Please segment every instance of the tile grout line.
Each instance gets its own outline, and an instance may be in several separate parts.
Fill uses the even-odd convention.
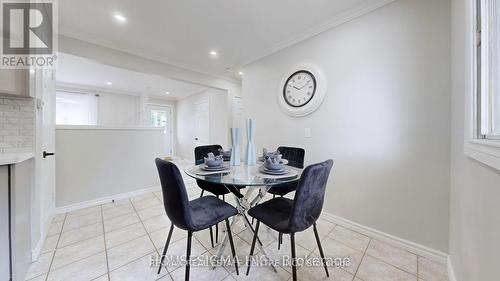
[[[65,232],[68,232],[80,229],[81,228],[89,226],[95,224],[97,224],[101,221],[95,221],[77,227],[66,230],[61,232],[61,234]],[[78,216],[80,217],[72,217],[68,218],[66,217],[65,221],[79,218],[84,217],[82,216]],[[95,212],[85,215],[84,216],[86,216],[94,214],[92,213],[98,214],[96,213],[100,213],[100,211],[95,211]],[[102,220],[102,215],[101,218]]]
[[[365,250],[365,254],[364,254],[362,259],[367,255],[372,258],[385,264],[404,272],[417,277],[417,281],[418,279],[418,261],[419,257],[423,258],[416,254],[401,248],[392,245],[383,241],[370,237],[369,236],[370,240]],[[417,257],[417,274],[413,273],[399,267],[399,266],[392,264],[391,263],[367,253],[370,244],[371,244],[372,240],[375,240],[387,245],[393,248],[395,248],[399,250],[404,251]],[[330,237],[330,239],[332,239],[345,245],[353,249],[353,248],[349,246],[342,242]],[[350,230],[349,228],[343,227],[345,228]]]
[[[420,258],[417,254],[417,263],[416,267],[417,271],[417,281],[419,277],[419,260]]]
[[[367,254],[367,252],[372,240],[372,239],[371,237],[366,248],[361,259],[360,260],[359,265],[358,265],[356,270],[354,274],[353,281],[355,277],[356,279],[357,277],[358,272],[361,267],[361,265],[364,259]]]
[[[119,230],[123,228],[128,227],[134,224],[138,223],[139,222],[134,222],[132,223],[118,227],[114,229],[107,231],[104,228],[104,231],[109,233],[114,231]],[[108,218],[107,221],[115,219],[125,217],[123,216],[128,216],[132,214],[137,215],[135,212],[131,212],[133,213],[130,213],[122,215],[116,217]],[[105,221],[104,218],[103,221]]]
[[[65,213],[61,228],[61,231],[60,229],[58,240],[55,247],[50,264],[48,268],[47,274],[45,280],[46,281],[47,281],[52,268],[53,262],[55,258],[56,253],[58,249],[59,248],[57,248],[60,241],[65,224],[67,216],[67,213]]]
[[[136,214],[139,219],[139,221],[141,224],[154,249],[154,252],[156,252],[157,256],[160,256],[160,254],[154,243],[153,239],[152,239],[150,234],[145,226],[143,221],[141,217],[140,217],[136,208],[132,200],[130,200],[133,208]],[[165,270],[166,270],[168,276],[173,280],[172,276],[171,276],[170,272],[166,266],[164,269]],[[156,196],[153,192],[153,195],[156,199]],[[157,280],[163,277],[160,277],[155,280]],[[172,222],[171,223],[172,225]]]
[[[84,239],[76,241],[61,247],[57,247],[56,245],[57,249],[63,249],[69,246],[71,246],[75,244],[89,240],[97,237],[101,235],[102,234],[100,234],[93,236],[84,238]],[[94,225],[100,224],[100,222],[99,222],[79,228],[70,230],[70,231],[65,232],[61,233],[61,237],[63,233],[65,233],[83,228]],[[60,242],[58,238],[58,245],[59,243]]]
[[[381,259],[381,258],[376,257],[369,254],[367,254],[369,257],[374,259],[391,267],[396,269],[400,271],[402,271],[415,277],[417,277],[417,281],[418,280],[418,276],[414,273],[412,273],[408,271],[390,263]],[[418,266],[418,258],[417,260],[417,268]]]
[[[106,271],[108,279],[108,280],[112,280],[110,278],[110,274],[109,265],[107,248],[106,235],[105,229],[104,222],[103,214],[102,205],[100,205],[100,209],[102,228],[103,234],[104,246],[106,261]]]

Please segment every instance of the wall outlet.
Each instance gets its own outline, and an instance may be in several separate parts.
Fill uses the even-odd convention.
[[[305,138],[311,138],[311,128],[305,128],[304,135]]]

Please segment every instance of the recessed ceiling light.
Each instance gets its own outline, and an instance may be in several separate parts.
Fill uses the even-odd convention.
[[[118,13],[116,13],[115,12],[114,17],[117,21],[121,23],[125,23],[127,21],[125,17],[122,15]]]
[[[212,50],[212,52],[211,50],[209,54],[214,57],[217,56],[217,52],[214,50]]]
[[[170,95],[170,92],[168,91],[165,92],[166,95]]]
[[[109,81],[107,81],[106,84],[108,85],[112,85],[113,83]]]
[[[240,71],[237,73],[241,76],[244,74],[242,73],[244,72]]]

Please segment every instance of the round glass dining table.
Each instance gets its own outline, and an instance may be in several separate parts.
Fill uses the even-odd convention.
[[[298,182],[303,170],[289,166],[285,166],[286,174],[282,175],[273,175],[265,174],[262,170],[262,164],[252,165],[247,165],[243,163],[237,166],[231,166],[225,161],[226,168],[222,171],[207,171],[202,168],[203,164],[186,168],[185,173],[194,179],[220,185],[221,187],[226,189],[235,196],[238,211],[238,215],[234,217],[231,223],[232,227],[239,219],[243,219],[246,231],[249,231],[253,238],[254,230],[246,214],[247,210],[256,205],[260,202],[270,188],[274,186],[278,188],[280,184],[288,184]],[[217,253],[217,258],[222,255],[228,241],[227,232]],[[270,259],[259,239],[257,244],[262,252],[269,261],[275,272],[274,264]],[[252,198],[252,196],[257,190],[257,194]],[[246,190],[244,194],[241,191]]]
[[[245,187],[270,187],[281,184],[295,182],[299,180],[302,169],[295,168],[290,166],[285,166],[287,173],[283,175],[274,175],[266,174],[261,171],[261,164],[253,165],[249,165],[242,163],[238,166],[231,166],[225,161],[226,169],[222,171],[206,171],[202,169],[203,164],[186,168],[185,173],[189,176],[202,181],[230,186]]]

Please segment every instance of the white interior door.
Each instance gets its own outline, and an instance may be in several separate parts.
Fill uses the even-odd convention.
[[[36,132],[36,182],[35,199],[33,213],[34,217],[39,218],[39,222],[40,234],[46,233],[48,225],[48,221],[55,207],[55,181],[55,106],[55,74],[53,70],[36,70],[34,74],[31,74],[31,85],[37,99]]]
[[[195,146],[205,145],[210,144],[210,106],[209,99],[201,100],[195,104],[195,137],[194,142]]]
[[[172,124],[173,126],[172,119],[172,108],[168,106],[156,105],[150,104],[146,106],[146,111],[147,125],[151,127],[162,128],[164,129],[164,148],[165,156],[172,156],[173,152],[173,133]]]

